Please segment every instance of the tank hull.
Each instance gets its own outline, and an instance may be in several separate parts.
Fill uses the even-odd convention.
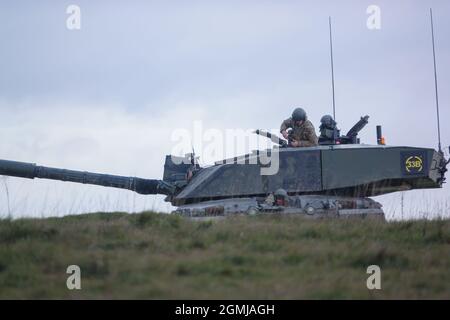
[[[177,206],[204,201],[231,198],[265,196],[281,188],[285,190],[291,195],[328,195],[358,198],[364,198],[404,190],[428,188],[440,188],[442,184],[442,175],[439,170],[442,157],[439,153],[432,149],[424,148],[359,145],[343,145],[341,146],[323,146],[307,148],[288,148],[275,150],[270,154],[273,160],[276,156],[274,152],[278,153],[278,169],[275,174],[269,175],[262,174],[262,169],[270,166],[261,161],[261,154],[252,154],[221,161],[210,167],[201,169],[192,179],[183,190],[170,199],[173,205]]]

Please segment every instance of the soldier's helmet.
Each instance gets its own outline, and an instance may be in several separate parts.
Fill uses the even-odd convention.
[[[286,191],[286,190],[280,188],[274,192],[274,195],[275,205],[280,206],[286,206],[288,201],[288,194]]]
[[[277,198],[287,198],[288,196],[288,192],[287,194],[286,190],[279,188],[281,189],[277,189],[274,193],[274,197]]]
[[[332,117],[331,115],[324,115],[321,119],[320,121],[321,123],[320,129],[332,129],[336,128],[336,123]]]
[[[320,122],[321,122],[319,129],[320,127],[320,132],[319,143],[324,144],[333,144],[338,137],[339,137],[340,133],[339,129],[337,127],[337,123],[336,123],[331,115],[325,115],[321,118]]]
[[[293,111],[292,115],[292,119],[295,121],[305,121],[307,117],[305,110],[301,108],[297,108]]]

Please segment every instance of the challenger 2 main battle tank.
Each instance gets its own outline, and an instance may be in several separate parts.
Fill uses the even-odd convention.
[[[364,116],[346,135],[342,136],[329,115],[321,119],[319,146],[292,149],[286,140],[261,130],[255,132],[272,140],[276,144],[272,149],[257,151],[241,156],[223,160],[206,167],[200,167],[194,154],[189,154],[184,157],[166,155],[163,178],[159,180],[85,172],[39,166],[35,164],[4,160],[0,160],[0,175],[34,179],[40,178],[126,189],[142,194],[164,194],[166,200],[176,207],[175,214],[192,217],[224,216],[236,214],[253,214],[276,213],[301,214],[307,217],[366,217],[385,218],[380,204],[369,197],[405,190],[432,188],[441,188],[445,180],[446,167],[449,162],[444,157],[443,153],[430,148],[385,145],[381,133],[381,128],[377,128],[378,145],[361,144],[357,136],[359,131],[367,124],[369,116]]]

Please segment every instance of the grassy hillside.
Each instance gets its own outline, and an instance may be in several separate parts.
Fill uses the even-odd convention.
[[[180,217],[151,213],[134,214],[116,213],[96,213],[59,218],[7,220],[0,220],[0,298],[191,298],[195,299],[228,298],[323,299],[334,298],[450,298],[450,221],[418,221],[386,223],[354,220],[332,220],[312,221],[293,216],[268,216],[238,217],[215,221],[191,221]],[[382,273],[382,289],[369,291],[366,286],[366,267],[373,264],[380,265]],[[73,264],[81,266],[82,289],[70,291],[66,287],[66,267]]]

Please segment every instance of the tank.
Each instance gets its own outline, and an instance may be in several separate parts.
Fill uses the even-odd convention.
[[[32,179],[39,178],[125,189],[146,195],[159,194],[167,195],[165,199],[178,209],[172,213],[190,217],[226,216],[236,214],[299,214],[312,218],[335,217],[362,217],[385,218],[381,205],[369,197],[400,191],[419,189],[441,188],[445,180],[446,165],[450,162],[445,159],[443,153],[430,148],[423,148],[404,146],[386,146],[380,136],[377,145],[361,144],[357,136],[359,131],[367,124],[369,116],[365,116],[353,126],[345,136],[335,127],[325,131],[321,125],[321,134],[318,147],[292,148],[287,141],[262,130],[256,130],[255,133],[265,136],[273,141],[275,145],[272,149],[255,151],[251,153],[219,161],[207,167],[200,167],[194,154],[189,154],[184,157],[167,155],[165,159],[163,179],[148,179],[53,168],[15,161],[0,160],[0,175]],[[376,130],[381,136],[381,128]]]

